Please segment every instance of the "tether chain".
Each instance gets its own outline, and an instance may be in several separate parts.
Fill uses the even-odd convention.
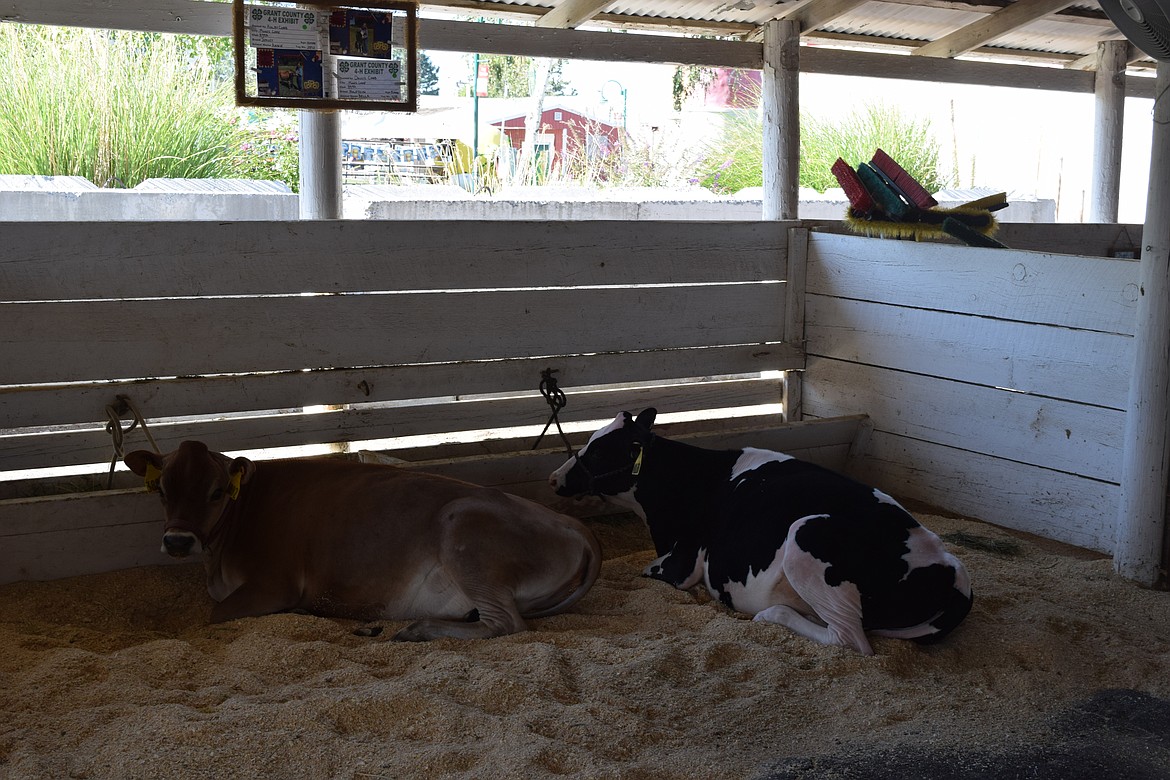
[[[561,426],[558,415],[560,410],[566,406],[567,400],[565,393],[559,388],[555,377],[556,369],[547,368],[541,371],[541,380],[539,384],[539,390],[551,409],[551,414],[548,421],[533,446],[533,450],[537,449],[551,425],[555,423],[556,427],[569,455],[573,455],[573,450]]]
[[[113,446],[113,452],[108,477],[107,490],[112,488],[114,472],[117,462],[124,457],[124,435],[140,425],[143,431],[156,453],[161,453],[141,414],[128,396],[124,395],[117,395],[115,403],[106,405],[106,411],[108,419],[105,431],[111,435]],[[121,416],[130,412],[133,418],[129,426],[123,429],[121,425]]]

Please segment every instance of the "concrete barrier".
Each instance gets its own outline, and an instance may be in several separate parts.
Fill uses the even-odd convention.
[[[55,177],[3,175],[0,179],[0,214],[5,221],[74,221],[227,220],[244,221],[267,220],[294,220],[299,218],[299,198],[284,183],[272,181],[196,179],[150,179],[132,189],[103,189],[80,177]]]
[[[455,185],[351,185],[343,187],[343,218],[404,221],[435,220],[534,221],[643,220],[742,221],[762,218],[762,190],[753,187],[731,196],[720,196],[698,187],[674,191],[652,188],[631,188],[600,190],[569,187],[526,187],[506,189],[496,194],[475,196]],[[271,181],[150,179],[132,189],[102,189],[79,177],[0,176],[0,218],[11,221],[274,220],[299,220],[299,198],[284,183]],[[809,220],[841,220],[847,204],[842,193],[802,190],[798,217]],[[995,214],[1001,222],[1044,223],[1055,221],[1055,201],[1009,196],[1009,207]],[[964,196],[939,201],[943,207],[956,206],[972,198]]]

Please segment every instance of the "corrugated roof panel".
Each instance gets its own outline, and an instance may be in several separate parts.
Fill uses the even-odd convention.
[[[932,41],[987,16],[983,13],[951,9],[878,2],[868,2],[818,28],[827,32],[884,37],[903,40]]]
[[[669,0],[620,0],[604,9],[603,13],[611,13],[662,18],[674,18],[686,20],[695,20],[752,23],[762,15],[767,16],[765,7],[775,9],[775,5],[757,0],[743,0],[740,6],[736,7],[737,0],[682,0],[681,2]],[[752,5],[747,7],[750,1]]]
[[[957,4],[947,7],[882,0],[871,0],[819,27],[819,31],[841,36],[858,36],[862,45],[875,38],[926,43],[933,41],[988,17],[988,10],[966,10]],[[1081,56],[1095,52],[1098,40],[1121,37],[1093,0],[1079,0],[1068,7],[1069,15],[1050,14],[988,42],[987,46],[1011,52]],[[795,1],[777,2],[773,0],[616,0],[600,10],[604,17],[628,17],[633,24],[639,18],[665,23],[663,31],[684,32],[687,24],[700,25],[705,22],[762,25]],[[563,0],[489,0],[488,5],[502,9],[522,7],[549,10]],[[673,19],[680,23],[672,28],[669,24]]]
[[[1022,50],[1065,53],[1083,55],[1095,52],[1097,47],[1097,38],[1109,28],[1101,28],[1074,21],[1066,21],[1059,18],[1047,17],[1014,30],[990,42],[991,46]]]

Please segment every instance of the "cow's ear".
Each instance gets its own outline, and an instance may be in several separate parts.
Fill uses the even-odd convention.
[[[231,461],[228,467],[229,483],[227,491],[230,498],[235,499],[239,497],[240,490],[240,486],[250,480],[255,471],[255,464],[247,458],[241,457],[237,457]]]
[[[156,469],[161,471],[163,464],[163,456],[153,452],[145,450],[136,450],[125,455],[123,460],[133,473],[145,477],[147,473],[148,467],[152,466]]]
[[[252,461],[244,457],[236,457],[230,463],[228,467],[228,473],[230,477],[235,478],[236,474],[240,475],[239,479],[241,484],[247,483],[254,474],[256,467]]]
[[[636,424],[648,431],[652,428],[656,418],[657,411],[654,407],[649,407],[642,411],[635,420]]]

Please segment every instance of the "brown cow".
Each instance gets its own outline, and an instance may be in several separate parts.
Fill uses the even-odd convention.
[[[525,630],[525,620],[564,611],[587,592],[600,572],[601,554],[595,535],[580,522],[533,502],[489,488],[391,466],[328,458],[254,461],[210,451],[202,442],[187,441],[167,456],[141,450],[126,454],[125,463],[160,493],[166,516],[162,550],[178,558],[202,550],[215,622],[298,609],[321,615],[359,619],[418,620],[397,633],[395,639],[423,641],[439,637],[469,638],[492,637]]]

